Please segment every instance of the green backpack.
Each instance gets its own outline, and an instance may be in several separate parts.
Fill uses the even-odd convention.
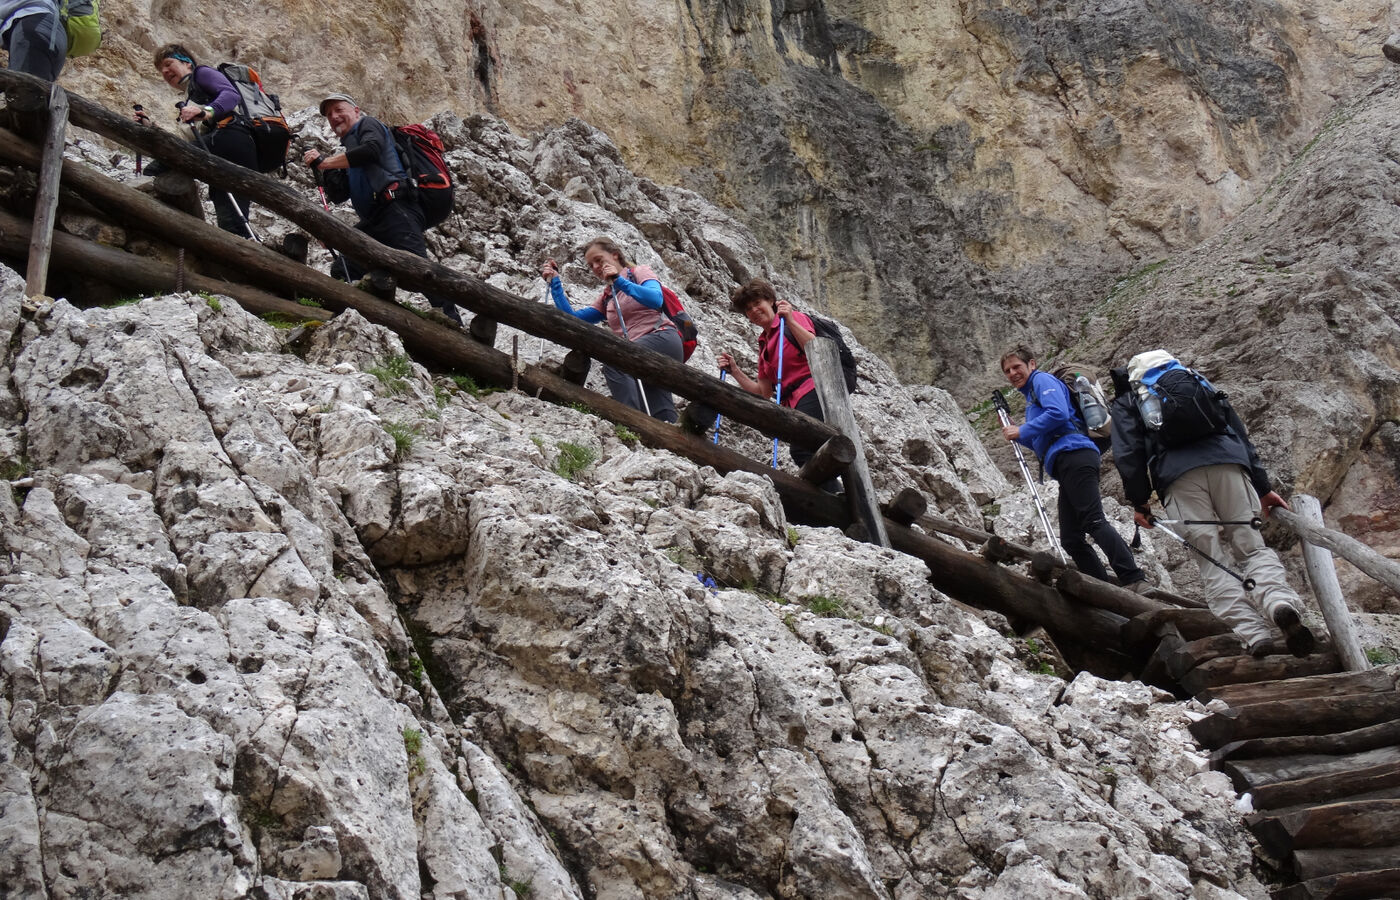
[[[99,0],[60,0],[60,16],[68,36],[68,57],[84,56],[93,53],[100,45],[102,36],[99,18]]]

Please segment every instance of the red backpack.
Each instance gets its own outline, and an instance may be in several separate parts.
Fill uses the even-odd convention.
[[[678,295],[668,287],[662,285],[663,303],[663,312],[676,327],[681,336],[683,348],[683,360],[688,360],[692,355],[698,343],[698,329],[693,319],[685,309]]]
[[[452,211],[453,184],[450,171],[444,159],[445,148],[439,134],[419,123],[401,126],[394,126],[391,131],[402,162],[410,178],[418,189],[417,198],[424,214],[426,228],[431,228],[446,220]]]

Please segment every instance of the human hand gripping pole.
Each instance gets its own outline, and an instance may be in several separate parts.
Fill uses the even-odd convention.
[[[1021,446],[1012,439],[1011,444],[1024,478],[1033,498],[1044,531],[1051,547],[1062,562],[1068,563],[1067,557],[1052,529],[1046,509],[1027,464]],[[1011,426],[1010,410],[1001,391],[993,390],[992,397],[999,419],[1003,427]]]

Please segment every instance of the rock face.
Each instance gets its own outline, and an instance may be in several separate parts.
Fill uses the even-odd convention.
[[[959,390],[986,380],[990,358],[1010,333],[1030,330],[1060,346],[1071,341],[1088,299],[1102,294],[1117,274],[1208,237],[1255,199],[1315,132],[1336,100],[1351,94],[1385,65],[1379,46],[1400,23],[1385,0],[1230,2],[919,3],[740,0],[619,4],[599,0],[453,4],[430,0],[388,5],[331,0],[262,7],[142,2],[104,11],[107,43],[95,57],[73,63],[63,79],[123,110],[134,100],[161,111],[175,98],[152,75],[149,53],[166,40],[181,40],[208,62],[234,57],[257,66],[293,109],[346,89],[370,111],[395,119],[489,111],[526,133],[580,117],[613,136],[631,168],[664,184],[689,187],[735,211],[808,300],[835,314],[907,379]]]
[[[232,304],[185,294],[85,312],[64,302],[22,315],[19,276],[5,270],[0,300],[11,328],[10,433],[24,445],[29,473],[0,499],[6,554],[0,558],[0,783],[5,811],[0,864],[10,891],[51,896],[370,897],[742,897],[1261,896],[1226,777],[1209,771],[1184,730],[1191,710],[1149,687],[1027,672],[1013,642],[928,586],[921,563],[821,530],[789,527],[766,479],[715,472],[627,445],[608,423],[509,392],[476,399],[415,368],[397,381],[365,372],[373,352],[403,353],[395,337],[347,312],[314,334],[304,359],[286,352],[277,331]],[[589,448],[596,460],[570,481],[553,471],[566,443]],[[406,425],[413,441],[396,449],[388,432]],[[963,424],[959,450],[977,446]]]

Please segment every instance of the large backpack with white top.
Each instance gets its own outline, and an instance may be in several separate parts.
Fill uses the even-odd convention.
[[[1164,350],[1136,354],[1129,362],[1129,380],[1144,423],[1162,445],[1168,448],[1180,447],[1213,435],[1226,433],[1229,428],[1229,409],[1227,395],[1215,389],[1207,379],[1194,370],[1186,367]]]

